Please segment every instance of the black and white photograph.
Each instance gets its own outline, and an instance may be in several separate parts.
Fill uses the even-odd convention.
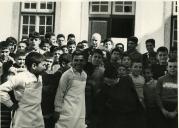
[[[178,128],[178,22],[178,7],[179,1],[168,0],[88,0],[8,0],[0,0],[0,128]]]

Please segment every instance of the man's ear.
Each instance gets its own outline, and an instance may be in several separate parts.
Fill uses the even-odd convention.
[[[37,66],[34,62],[32,65],[32,69],[35,70]]]

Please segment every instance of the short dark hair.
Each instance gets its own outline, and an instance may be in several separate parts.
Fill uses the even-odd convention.
[[[153,39],[147,39],[145,42],[146,45],[148,42],[151,42],[154,47],[155,47],[155,40]]]
[[[166,47],[162,46],[157,49],[157,54],[160,52],[167,52],[168,54],[168,49]]]
[[[26,53],[24,52],[16,52],[14,59],[15,58],[16,59],[21,56],[26,56]]]
[[[52,37],[50,36],[55,36],[55,34],[51,32],[45,34],[45,39],[50,39]]]
[[[129,57],[132,62],[131,56],[129,54],[125,53],[122,54],[122,59],[125,57]]]
[[[41,48],[45,43],[47,43],[51,46],[52,45],[50,41],[46,38],[44,39],[42,39],[40,45]]]
[[[84,55],[82,51],[77,50],[73,52],[72,55],[72,61],[74,57],[74,56],[78,56],[82,55],[84,58]]]
[[[143,67],[143,64],[141,60],[133,60],[131,63],[131,67],[132,67],[134,63],[141,63]]]
[[[112,49],[111,54],[111,56],[113,52],[116,51],[120,53],[122,52],[117,48],[113,48],[115,49]]]
[[[34,63],[38,65],[40,63],[45,60],[45,57],[41,54],[36,52],[33,52],[29,53],[26,57],[25,61],[25,65],[26,65],[28,70],[31,70],[32,66],[33,63],[34,65]]]
[[[67,40],[69,40],[69,38],[75,38],[75,35],[71,33],[71,34],[68,35]]]
[[[72,40],[69,40],[67,43],[67,47],[70,45],[74,45],[72,44],[76,45],[76,42]]]
[[[29,34],[29,38],[40,38],[40,34],[37,32],[35,31]]]
[[[82,40],[81,43],[87,43],[88,45],[88,41],[86,40]]]
[[[71,60],[71,59],[69,55],[65,53],[63,53],[59,58],[59,64],[62,65],[62,62],[65,62],[66,64],[72,61]]]
[[[1,41],[0,44],[0,50],[9,49],[10,51],[9,47],[9,43],[8,43],[5,41]]]
[[[8,44],[13,43],[13,45],[17,45],[17,40],[13,37],[8,37],[6,40],[6,41]]]
[[[110,39],[112,38],[108,38],[103,41],[103,45],[105,45],[105,43],[110,41],[112,44],[113,45],[114,44],[112,40]]]
[[[52,53],[48,51],[49,52],[46,52],[43,54],[45,58],[46,59],[53,58],[53,54]]]
[[[60,49],[67,48],[67,45],[64,45],[60,47],[62,48]]]
[[[96,53],[102,56],[103,59],[103,55],[102,50],[98,49],[94,49],[94,50],[91,55],[92,55],[92,56]]]
[[[124,44],[120,43],[118,43],[114,46],[117,47],[119,45],[121,45],[123,48],[124,50]]]
[[[127,38],[127,42],[131,41],[134,42],[137,46],[138,40],[138,38],[134,36],[130,36],[132,37]]]
[[[63,37],[65,40],[65,38],[64,34],[58,34],[57,37],[57,39]]]

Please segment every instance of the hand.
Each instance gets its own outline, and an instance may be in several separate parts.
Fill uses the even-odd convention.
[[[168,118],[173,119],[177,116],[177,112],[175,111],[173,112],[169,112],[168,114]]]
[[[54,122],[57,122],[59,120],[60,116],[60,112],[54,112],[53,119],[54,117]]]

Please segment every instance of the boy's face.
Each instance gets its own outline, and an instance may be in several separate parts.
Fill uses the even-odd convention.
[[[136,48],[137,44],[136,43],[132,41],[128,41],[127,44],[127,50],[134,50]]]
[[[151,73],[151,69],[145,69],[144,72],[144,76],[146,80],[147,81],[151,80],[153,76],[152,71]]]
[[[111,41],[109,41],[105,43],[105,47],[109,52],[111,50],[113,46]]]
[[[18,66],[19,65],[21,67],[25,66],[25,60],[26,56],[19,56],[19,57],[15,59]]]
[[[50,51],[50,44],[48,43],[44,43],[42,47],[43,50],[46,51]]]
[[[147,42],[146,44],[146,48],[149,53],[154,51],[154,47],[152,43],[151,42]]]
[[[76,45],[74,44],[70,45],[69,44],[68,49],[69,53],[73,53],[76,49]]]
[[[88,44],[86,43],[82,43],[82,47],[83,49],[87,49],[88,48]]]
[[[149,57],[149,63],[152,64],[156,64],[157,62],[157,61],[156,57]]]
[[[117,68],[119,69],[117,70],[118,72],[118,77],[125,76],[127,73],[127,71],[125,67],[121,66]]]
[[[18,48],[19,51],[24,51],[27,46],[25,43],[19,43]]]
[[[135,62],[132,64],[131,71],[134,76],[137,76],[141,74],[142,70],[142,63],[136,62]]]
[[[46,68],[49,69],[51,69],[53,62],[53,58],[49,58],[45,60],[46,64]]]
[[[63,49],[62,47],[63,53],[66,53],[67,55],[68,51],[67,47],[64,47]]]
[[[116,60],[116,62],[119,58],[120,60],[120,53],[117,51],[113,51],[113,53],[111,55],[111,60]]]
[[[56,43],[56,37],[55,36],[51,36],[50,41],[53,45],[54,44]]]
[[[92,64],[96,66],[99,66],[102,62],[102,56],[100,54],[96,53],[94,53],[92,57]]]
[[[62,50],[58,50],[54,52],[54,61],[57,62],[59,61],[59,57],[63,54],[63,51]]]
[[[85,62],[84,61],[84,56],[82,55],[75,55],[72,60],[72,64],[73,68],[79,72],[81,72],[83,68]]]
[[[126,67],[130,67],[131,65],[131,60],[128,56],[124,56],[126,57],[123,57],[122,62],[122,64],[126,66]]]
[[[35,74],[39,75],[43,73],[46,69],[46,63],[47,62],[43,61],[42,62],[37,65],[36,65],[35,69],[34,73],[35,71]]]
[[[116,49],[117,48],[122,52],[124,52],[124,47],[123,46],[119,44],[120,45],[116,45]]]
[[[157,57],[158,60],[160,64],[166,64],[167,62],[168,57],[168,53],[166,52],[158,52]]]
[[[2,49],[1,52],[1,57],[4,58],[8,57],[10,53],[10,51],[7,47],[7,49]]]
[[[39,49],[39,46],[41,42],[40,38],[33,38],[32,44],[32,48],[37,49]]]
[[[65,38],[63,37],[59,37],[61,38],[57,38],[57,42],[58,42],[60,46],[65,44]]]
[[[169,74],[173,76],[176,76],[177,74],[177,62],[168,62],[168,64],[167,69]]]

